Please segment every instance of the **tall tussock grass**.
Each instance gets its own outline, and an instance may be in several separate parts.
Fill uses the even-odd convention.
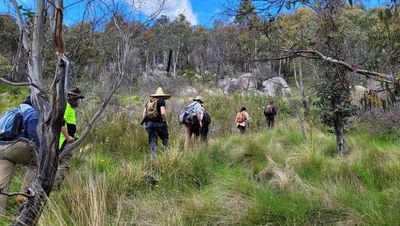
[[[398,140],[370,133],[368,127],[363,125],[354,127],[347,132],[347,140],[352,152],[347,156],[337,156],[335,152],[335,137],[319,125],[311,123],[305,125],[305,135],[300,131],[298,117],[288,101],[281,99],[275,100],[280,110],[275,129],[266,129],[262,108],[270,99],[253,96],[237,96],[230,97],[204,97],[205,104],[212,118],[208,143],[195,142],[188,152],[183,151],[184,128],[177,121],[179,110],[191,100],[174,98],[167,101],[170,123],[170,148],[164,151],[160,144],[157,155],[151,159],[147,135],[143,127],[139,125],[141,108],[146,99],[132,98],[135,102],[131,108],[116,105],[104,115],[96,128],[74,157],[73,166],[61,190],[51,194],[48,205],[40,221],[39,225],[398,225],[400,217],[400,149]],[[244,105],[252,117],[246,135],[239,135],[234,122],[236,111]]]

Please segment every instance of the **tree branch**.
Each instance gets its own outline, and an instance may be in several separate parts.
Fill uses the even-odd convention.
[[[19,86],[32,86],[38,89],[39,90],[41,91],[39,92],[44,92],[39,86],[32,82],[13,82],[1,77],[0,78],[0,82],[2,82],[10,85]]]
[[[287,55],[280,57],[269,58],[265,58],[257,60],[252,60],[252,62],[259,61],[272,61],[286,59],[297,58],[299,57],[312,59],[323,60],[333,64],[341,66],[347,70],[355,73],[363,75],[371,79],[378,81],[392,83],[396,82],[398,79],[391,75],[386,74],[367,70],[355,68],[351,65],[345,62],[326,56],[320,52],[316,50],[298,50],[294,51],[290,50],[282,50],[288,54]]]
[[[323,60],[335,64],[339,65],[350,71],[366,76],[374,80],[392,83],[397,79],[393,76],[387,74],[370,71],[361,69],[355,68],[351,65],[343,61],[338,60],[324,55],[320,52],[315,50],[299,50],[297,51],[291,51],[291,53],[293,53],[297,55],[300,53],[307,54],[311,54],[318,57]]]
[[[35,192],[30,188],[28,188],[28,193],[16,192],[4,192],[3,193],[2,188],[0,188],[0,195],[12,196],[21,195],[27,197],[33,197],[35,196]]]
[[[77,140],[70,144],[68,144],[60,154],[59,157],[60,160],[66,155],[71,152],[83,142],[86,138],[96,122],[106,108],[111,98],[115,92],[119,87],[122,81],[123,77],[124,76],[120,76],[118,81],[117,82],[109,92],[106,98],[91,119],[81,135],[78,140]]]
[[[23,21],[22,15],[19,8],[17,3],[16,0],[12,0],[13,5],[17,15],[17,22],[19,29],[20,32],[22,37],[22,42],[25,49],[25,50],[29,50],[29,43],[28,34],[28,30],[25,25]]]

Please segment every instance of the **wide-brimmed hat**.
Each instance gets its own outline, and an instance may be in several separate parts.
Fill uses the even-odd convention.
[[[169,94],[165,94],[162,88],[160,87],[159,86],[155,94],[152,94],[149,96],[157,98],[169,99],[171,95]]]
[[[80,92],[79,88],[70,88],[72,89],[68,90],[68,95],[76,98],[81,99],[86,98],[82,95],[81,94],[81,90]]]
[[[201,96],[196,96],[193,100],[193,101],[197,101],[201,103],[204,103],[202,100]]]

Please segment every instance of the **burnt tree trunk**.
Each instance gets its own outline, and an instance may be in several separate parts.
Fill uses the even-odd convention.
[[[345,125],[340,114],[336,113],[334,117],[334,122],[333,122],[335,137],[336,135],[336,150],[338,155],[347,155],[349,152],[345,140],[345,136],[344,125]]]

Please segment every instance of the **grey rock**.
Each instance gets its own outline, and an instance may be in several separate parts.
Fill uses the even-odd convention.
[[[180,91],[179,95],[182,96],[189,96],[194,97],[198,95],[198,91],[195,88],[191,86],[186,86]]]
[[[258,84],[258,79],[250,73],[246,73],[242,75],[241,75],[238,80],[238,84],[240,89],[240,91],[250,91],[257,90]]]
[[[291,95],[291,91],[286,81],[281,77],[273,77],[273,78],[266,80],[262,82],[262,86],[261,90],[268,96],[289,96]]]

